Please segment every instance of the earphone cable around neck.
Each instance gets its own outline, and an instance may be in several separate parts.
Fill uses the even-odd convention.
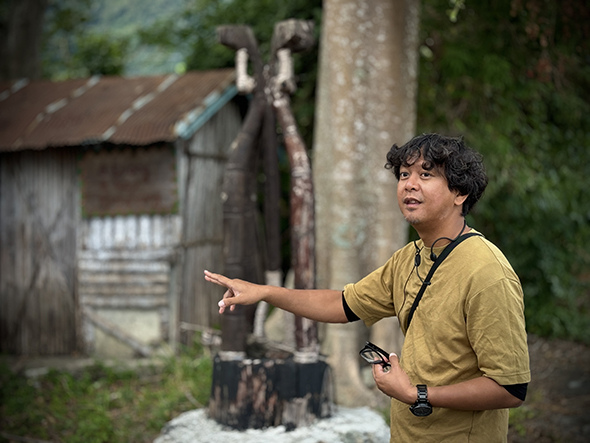
[[[446,237],[441,237],[435,240],[431,246],[430,249],[430,258],[434,263],[438,257],[433,251],[434,246],[435,247],[436,243],[442,240],[449,240],[451,244],[458,240],[458,238],[462,235],[464,230],[466,226],[466,221],[464,218],[464,222],[462,227],[458,235],[453,239]]]
[[[420,249],[417,244],[416,240],[414,240],[414,245],[416,250],[414,260],[414,268],[418,277],[422,284],[430,285],[430,281],[425,281],[421,276],[419,271],[419,267],[421,263],[421,256],[420,254],[424,247],[423,245]],[[461,230],[457,236],[453,239],[446,237],[440,237],[434,241],[430,248],[430,259],[434,262],[438,257],[433,251],[435,244],[441,240],[445,239],[450,241],[450,245],[451,244],[458,240],[463,233],[466,226],[466,221],[465,219]],[[409,280],[411,274],[410,274],[404,286],[404,295],[405,293],[406,287]]]
[[[414,244],[416,251],[414,261],[414,268],[418,277],[422,283],[424,283],[424,279],[420,276],[419,269],[419,267],[421,263],[421,257],[420,252],[424,249],[424,245],[422,248],[418,248],[416,241],[417,240],[414,240]]]

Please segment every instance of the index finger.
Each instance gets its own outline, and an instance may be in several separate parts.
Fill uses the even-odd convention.
[[[205,279],[208,281],[224,287],[229,287],[229,283],[230,279],[220,274],[213,273],[209,271],[205,270],[204,271]]]

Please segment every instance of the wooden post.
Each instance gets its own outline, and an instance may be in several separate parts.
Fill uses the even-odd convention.
[[[255,282],[261,282],[258,253],[259,243],[257,235],[258,229],[258,218],[256,204],[252,197],[256,192],[256,166],[258,142],[267,105],[264,90],[263,66],[255,37],[250,28],[245,26],[223,26],[218,29],[218,36],[221,43],[238,51],[252,60],[255,84],[245,84],[249,91],[254,91],[253,99],[250,104],[244,123],[236,139],[232,144],[223,183],[223,196],[225,251],[225,274],[230,277],[244,279]],[[222,351],[236,357],[245,357],[247,335],[251,330],[255,307],[237,306],[234,311],[229,311],[221,318],[222,328]]]
[[[258,429],[280,425],[284,425],[290,430],[299,426],[308,425],[317,419],[331,416],[333,405],[331,373],[328,366],[324,361],[302,364],[290,359],[273,359],[225,361],[216,356],[214,363],[214,368],[209,410],[210,415],[217,421],[238,430],[253,428]]]
[[[313,26],[311,22],[299,20],[289,20],[275,24],[272,45],[276,59],[271,90],[274,108],[282,131],[291,167],[291,176],[290,193],[292,266],[294,271],[296,289],[315,289],[315,227],[313,187],[311,166],[304,142],[299,132],[290,105],[289,94],[295,91],[295,83],[292,77],[292,67],[291,52],[305,50],[313,44]],[[319,346],[316,323],[306,318],[295,317],[295,328],[297,352],[295,358],[303,362],[317,360],[319,353]]]
[[[278,238],[278,162],[276,156],[275,114],[283,133],[291,168],[291,219],[292,265],[295,271],[295,288],[315,288],[315,234],[313,188],[310,162],[290,107],[289,94],[294,91],[290,53],[309,47],[313,41],[311,23],[289,19],[276,25],[272,43],[272,65],[263,68],[256,62],[254,79],[248,77],[244,62],[245,56],[259,61],[258,50],[251,31],[242,26],[220,28],[219,34],[223,43],[239,51],[237,63],[238,76],[237,83],[254,92],[254,99],[235,147],[231,154],[226,175],[228,179],[227,196],[224,208],[228,221],[234,213],[244,217],[244,212],[239,209],[245,206],[243,191],[236,183],[245,188],[248,170],[246,156],[250,156],[254,145],[254,138],[258,135],[265,150],[265,172],[268,176],[265,210],[267,229],[267,269],[271,271],[280,265]],[[262,350],[262,358],[252,359],[245,355],[245,331],[242,324],[233,324],[244,318],[226,313],[222,325],[222,341],[228,341],[214,360],[214,370],[208,415],[218,422],[236,429],[259,428],[284,425],[291,429],[331,415],[333,402],[331,374],[329,366],[320,358],[316,324],[308,319],[296,318],[296,351],[273,357],[268,349]],[[227,252],[237,254],[226,259],[228,276],[252,280],[252,276],[244,275],[246,267],[230,267],[239,262],[241,248],[257,246],[246,246],[246,239],[230,230],[225,230],[229,238]],[[270,72],[272,76],[268,81],[261,75],[261,71]]]

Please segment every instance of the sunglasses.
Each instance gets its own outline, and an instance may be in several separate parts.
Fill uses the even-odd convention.
[[[381,364],[384,369],[390,367],[389,359],[389,355],[387,352],[370,342],[366,342],[365,346],[363,348],[359,353],[362,358],[371,364]]]

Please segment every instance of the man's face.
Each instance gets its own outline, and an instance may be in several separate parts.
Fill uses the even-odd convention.
[[[409,167],[401,166],[397,190],[398,203],[403,215],[408,222],[415,227],[434,228],[443,227],[445,222],[454,220],[457,214],[461,212],[461,205],[467,196],[459,196],[457,192],[449,190],[447,181],[443,170],[436,167],[430,170],[423,169],[424,160],[421,156]]]

